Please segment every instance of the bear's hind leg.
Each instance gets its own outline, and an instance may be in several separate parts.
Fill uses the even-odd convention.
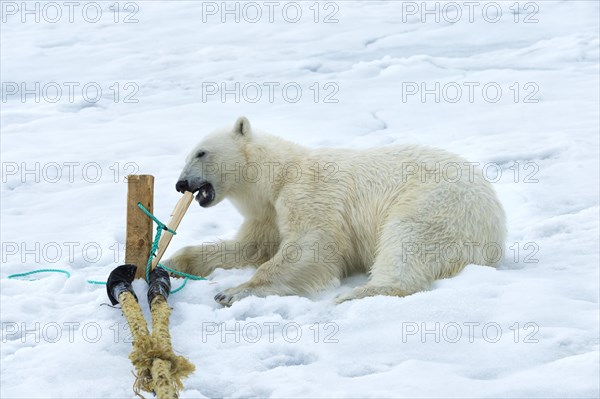
[[[428,289],[431,283],[435,278],[440,265],[426,262],[420,251],[416,251],[415,248],[421,248],[424,244],[422,228],[418,223],[413,223],[409,219],[395,218],[395,220],[387,223],[382,230],[382,234],[379,239],[376,259],[369,272],[369,279],[368,283],[336,298],[337,304],[345,301],[379,295],[404,297]]]

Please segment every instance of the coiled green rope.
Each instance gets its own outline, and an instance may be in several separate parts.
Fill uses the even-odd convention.
[[[138,207],[157,224],[157,228],[146,267],[146,280],[149,284],[150,278],[150,274],[152,262],[158,250],[158,246],[163,230],[165,230],[173,235],[177,234],[175,230],[170,229],[163,223],[153,215],[140,203],[137,203]],[[206,280],[205,278],[174,270],[159,263],[156,265],[162,268],[173,274],[179,275],[185,278],[182,285],[175,290],[172,290],[171,293],[175,293],[184,288],[188,280]]]
[[[137,203],[138,207],[157,224],[157,230],[152,245],[146,268],[146,280],[149,284],[150,279],[149,276],[150,274],[152,261],[156,255],[158,248],[158,244],[164,229],[175,236],[176,231],[170,229],[150,212],[140,203]],[[161,267],[170,273],[184,277],[184,280],[181,286],[176,289],[171,291],[171,293],[176,293],[183,289],[189,280],[206,280],[205,278],[178,271],[158,263],[157,267]],[[28,272],[12,274],[7,277],[8,279],[12,279],[29,276],[34,274],[43,273],[60,273],[65,274],[69,279],[71,276],[70,272],[62,269],[39,269]],[[106,281],[87,280],[87,283],[95,285],[106,285]]]
[[[66,275],[68,279],[69,277],[70,279],[71,275],[68,271],[60,269],[39,269],[34,271],[26,272],[22,273],[12,274],[8,276],[8,279],[12,279],[16,278],[23,277],[39,273],[51,273],[49,272],[58,273],[62,273]]]

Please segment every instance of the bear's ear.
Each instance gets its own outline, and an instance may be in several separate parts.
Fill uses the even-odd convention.
[[[234,125],[233,131],[235,135],[243,136],[245,137],[249,137],[251,133],[251,128],[249,120],[245,117],[241,115],[236,121]]]

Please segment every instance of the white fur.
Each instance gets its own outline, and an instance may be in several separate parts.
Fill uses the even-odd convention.
[[[259,269],[248,282],[226,290],[214,298],[225,305],[250,295],[306,295],[337,284],[342,277],[357,272],[369,273],[369,283],[342,297],[338,301],[377,295],[403,296],[428,289],[432,280],[453,276],[469,263],[496,266],[504,250],[505,236],[505,214],[491,185],[483,178],[480,170],[471,166],[463,159],[442,150],[418,146],[394,146],[360,150],[338,149],[309,149],[273,136],[253,134],[247,119],[242,117],[237,120],[232,130],[212,133],[191,152],[180,178],[196,184],[207,181],[215,187],[216,195],[213,205],[228,197],[246,219],[234,240],[220,243],[219,247],[203,245],[183,248],[166,262],[168,266],[185,272],[206,276],[218,267],[231,268],[253,265]],[[230,173],[213,173],[215,166]],[[201,159],[195,156],[201,151],[206,153]],[[437,167],[437,172],[420,174]],[[255,170],[260,170],[261,176],[256,180]]]

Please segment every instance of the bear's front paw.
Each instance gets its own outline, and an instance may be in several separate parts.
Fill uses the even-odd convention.
[[[217,294],[214,298],[216,302],[222,305],[227,306],[231,306],[234,302],[242,299],[249,296],[256,295],[256,292],[250,288],[245,287],[243,284],[237,287],[227,289]]]
[[[187,255],[189,254],[185,253],[182,254],[176,254],[172,257],[168,259],[163,261],[162,264],[168,268],[180,272],[188,274],[197,276],[204,277],[208,276],[214,269],[209,267],[199,260],[201,257]],[[176,273],[173,274],[177,275]]]
[[[162,261],[161,264],[170,269],[180,272],[191,274],[192,273],[188,273],[190,268],[188,262],[185,261],[185,259],[181,259],[181,257],[173,257]]]

